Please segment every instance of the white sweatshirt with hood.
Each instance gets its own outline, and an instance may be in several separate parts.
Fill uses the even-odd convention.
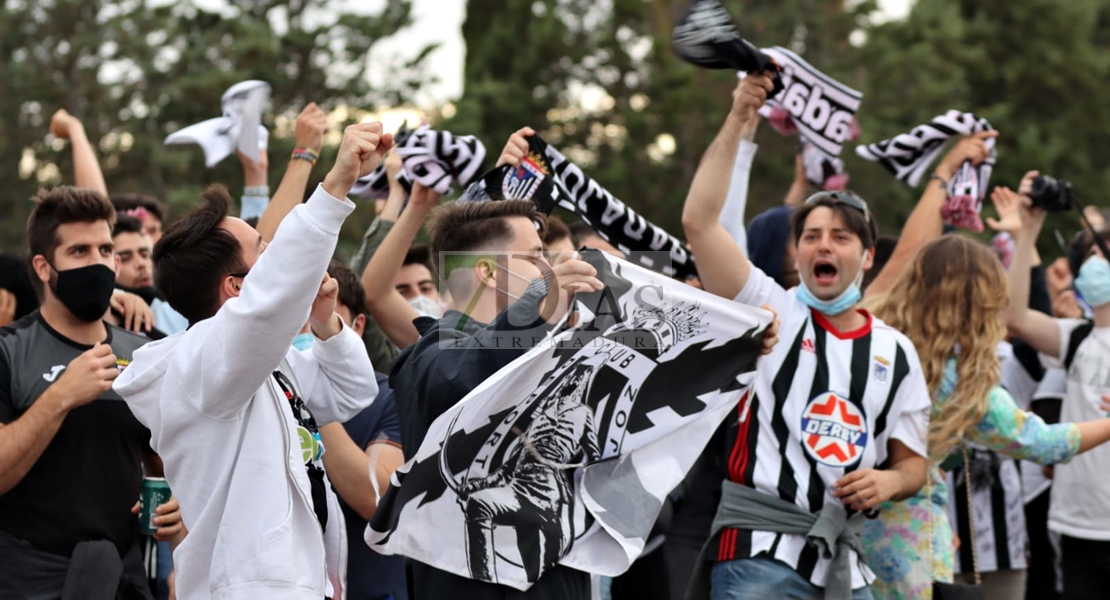
[[[336,245],[341,224],[355,205],[328,195],[320,186],[306,204],[296,207],[283,221],[274,238],[244,280],[240,296],[225,303],[213,317],[139,350],[113,386],[151,433],[151,445],[164,461],[166,478],[180,504],[183,521],[190,532],[175,552],[177,597],[181,600],[321,600],[329,590],[326,561],[343,555],[340,548],[325,549],[325,540],[311,504],[311,490],[289,401],[274,383],[273,371],[280,369],[293,378],[318,425],[347,420],[372,403],[377,391],[376,378],[361,339],[348,328],[304,353],[291,349],[292,340],[304,324]],[[333,545],[342,541],[332,532],[345,530],[340,511],[329,511],[328,538]]]

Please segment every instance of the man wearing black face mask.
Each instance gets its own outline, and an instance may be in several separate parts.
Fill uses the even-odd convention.
[[[110,386],[130,361],[132,352],[148,340],[102,322],[115,286],[117,264],[110,231],[115,218],[114,208],[102,194],[91,190],[63,187],[38,194],[28,225],[33,281],[42,299],[41,309],[0,330],[0,557],[0,597],[81,597],[150,598],[140,554],[138,520],[131,511],[139,496],[150,435]],[[162,515],[161,537],[180,533],[180,518],[173,500],[170,513]]]

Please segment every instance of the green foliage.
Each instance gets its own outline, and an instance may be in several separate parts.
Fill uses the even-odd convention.
[[[907,19],[874,25],[869,19],[876,3],[835,0],[723,0],[746,37],[758,46],[782,45],[795,49],[817,68],[865,93],[859,116],[865,144],[899,134],[950,109],[976,112],[1000,130],[999,161],[991,183],[1015,187],[1025,171],[1035,168],[1073,180],[1088,201],[1101,201],[1096,192],[1110,184],[1098,143],[1110,137],[1110,120],[1102,91],[1107,84],[1110,3],[1105,0],[918,0]],[[456,116],[443,125],[456,132],[478,134],[495,154],[513,130],[528,124],[566,151],[606,187],[659,224],[680,235],[681,206],[700,157],[722,123],[736,79],[732,73],[698,70],[678,60],[670,49],[670,32],[689,0],[610,0],[598,3],[573,0],[470,0],[464,35],[467,45],[465,89]],[[922,192],[897,181],[879,165],[857,158],[850,144],[843,155],[855,189],[871,202],[883,232],[897,233]],[[760,131],[749,199],[748,218],[781,202],[792,178],[797,139],[781,137],[765,124]],[[604,90],[612,102],[582,102],[581,87]],[[1050,226],[1073,232],[1079,224],[1070,214],[1050,218]],[[655,144],[663,133],[674,137],[674,153],[662,156]],[[867,40],[858,46],[850,43],[854,32]],[[1045,254],[1056,254],[1049,239]]]
[[[427,52],[414,47],[414,58],[402,76],[389,78],[389,86],[371,89],[366,73],[370,62],[390,59],[373,50],[375,44],[411,24],[411,0],[386,0],[380,13],[368,15],[343,12],[344,3],[336,0],[236,0],[217,10],[190,0],[169,3],[144,0],[8,0],[0,3],[0,154],[9,159],[0,163],[0,183],[7,192],[0,203],[2,247],[21,250],[29,197],[40,184],[36,176],[45,175],[42,185],[73,181],[68,146],[47,144],[50,116],[60,107],[81,118],[100,159],[111,192],[144,192],[168,200],[177,214],[192,204],[206,184],[226,182],[235,194],[242,181],[240,166],[234,157],[206,170],[199,146],[162,147],[162,139],[172,131],[219,114],[220,96],[230,85],[245,79],[262,79],[273,85],[272,111],[265,120],[293,119],[306,103],[315,101],[327,110],[341,105],[369,109],[401,103],[430,79],[420,67]],[[270,186],[276,189],[294,141],[272,136]],[[20,158],[26,148],[30,151],[23,167],[33,167],[20,174]],[[329,164],[318,164],[316,177],[322,177]],[[332,160],[334,152],[326,149],[323,163]]]

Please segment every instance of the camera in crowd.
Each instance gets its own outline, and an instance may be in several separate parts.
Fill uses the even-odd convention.
[[[1059,180],[1047,175],[1042,175],[1033,179],[1031,197],[1033,205],[1049,212],[1061,212],[1069,210],[1074,206],[1075,196],[1071,183],[1065,180]]]

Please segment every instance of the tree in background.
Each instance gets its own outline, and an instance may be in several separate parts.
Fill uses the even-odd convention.
[[[230,85],[245,79],[262,79],[273,85],[272,114],[279,122],[294,117],[307,102],[315,101],[326,109],[343,105],[364,108],[398,104],[430,80],[420,67],[431,48],[417,49],[407,61],[373,52],[374,44],[411,24],[411,0],[387,0],[378,14],[364,15],[343,11],[344,2],[329,0],[237,0],[215,10],[191,1],[174,2],[78,0],[7,1],[0,3],[0,154],[9,158],[0,164],[0,184],[6,192],[1,201],[3,247],[21,249],[29,197],[40,184],[73,181],[69,154],[47,144],[46,134],[51,113],[64,107],[84,122],[89,138],[98,149],[110,191],[150,193],[170,202],[179,212],[194,202],[200,190],[211,182],[225,182],[235,189],[243,181],[238,162],[232,158],[210,170],[204,167],[202,154],[197,147],[162,148],[162,139],[172,131],[219,114],[220,96]],[[385,86],[371,88],[366,72],[371,61],[391,60],[401,67]],[[271,139],[271,188],[278,184],[293,140]]]
[[[865,93],[859,114],[864,142],[877,141],[908,130],[952,108],[986,116],[1002,133],[994,182],[1014,186],[1026,170],[1034,167],[1073,180],[1079,193],[1093,202],[1109,182],[1100,145],[1110,138],[1110,109],[1103,101],[1110,59],[1103,50],[1110,38],[1110,0],[1084,0],[1062,3],[1051,0],[918,0],[905,20],[872,24],[876,3],[835,0],[722,0],[747,38],[758,45],[792,47],[817,68]],[[699,70],[679,61],[670,50],[671,30],[689,0],[609,0],[601,3],[572,0],[470,0],[463,32],[467,47],[465,87],[456,116],[442,125],[456,132],[477,135],[496,151],[519,126],[532,125],[614,193],[672,232],[680,232],[681,205],[696,166],[727,112],[734,74]],[[871,202],[882,231],[896,234],[922,191],[897,181],[879,165],[857,158],[850,145],[843,154],[853,187]],[[792,180],[797,138],[781,138],[766,124],[760,130],[749,199],[749,217],[780,202]],[[1078,228],[1070,214],[1054,221],[1067,232]]]
[[[736,77],[732,72],[699,70],[679,60],[670,49],[672,30],[689,0],[611,0],[607,2],[583,2],[576,0],[470,0],[463,31],[467,49],[465,87],[456,116],[442,125],[455,132],[475,134],[497,149],[516,128],[530,124],[611,191],[672,232],[680,232],[681,206],[701,155],[716,133],[728,109]],[[806,55],[829,74],[852,81],[851,48],[848,39],[860,16],[873,8],[873,2],[849,3],[839,0],[727,0],[723,1],[750,40],[761,46],[784,45],[806,50]],[[791,182],[796,138],[782,139],[766,128],[752,186],[753,211],[780,202]]]
[[[1014,188],[1026,170],[1035,169],[1074,181],[1078,193],[1088,202],[1106,205],[1102,192],[1110,183],[1105,146],[1110,137],[1110,109],[1105,102],[1110,62],[1105,50],[1109,41],[1110,3],[1105,0],[1075,0],[1063,3],[1046,0],[918,0],[906,20],[883,24],[870,30],[867,43],[859,50],[859,66],[867,70],[866,94],[860,117],[867,141],[876,141],[903,131],[951,108],[970,111],[987,118],[1001,133],[998,139],[999,158],[991,183]],[[882,178],[887,173],[873,164],[853,167],[879,202],[896,210],[883,221],[888,230],[901,223],[918,191]],[[1058,227],[1067,234],[1080,228],[1074,212],[1052,217],[1048,228]],[[1050,256],[1059,254],[1059,249],[1046,237],[1041,251]]]

